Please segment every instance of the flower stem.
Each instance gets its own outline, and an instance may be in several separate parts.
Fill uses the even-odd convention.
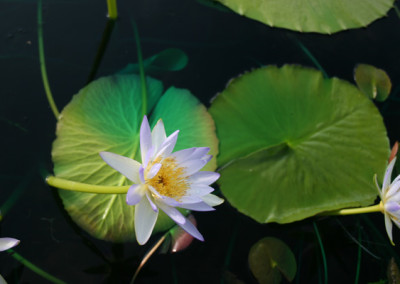
[[[35,265],[31,262],[26,259],[19,254],[14,251],[15,250],[9,249],[8,251],[12,257],[37,274],[48,280],[53,283],[61,284],[65,284],[65,282],[53,276]]]
[[[132,20],[132,25],[134,30],[134,34],[136,43],[137,51],[138,62],[140,75],[141,84],[142,102],[142,117],[147,114],[147,89],[146,80],[143,61],[142,52],[140,43],[140,39],[138,29],[135,22],[133,21]]]
[[[88,193],[103,194],[126,194],[131,186],[110,186],[94,185],[77,182],[64,179],[53,176],[48,176],[46,179],[47,184],[54,187],[65,190],[75,191]]]
[[[42,10],[42,1],[40,0],[38,2],[37,20],[38,26],[38,40],[39,58],[42,78],[46,96],[52,111],[56,119],[58,120],[59,116],[59,112],[55,103],[53,97],[48,80],[45,62],[44,48],[43,39],[43,33]]]
[[[116,0],[107,0],[108,15],[109,19],[116,20],[118,16],[117,5]]]
[[[321,214],[322,215],[350,215],[367,213],[378,212],[382,212],[383,210],[383,205],[381,201],[379,204],[374,205],[366,207],[356,208],[339,209],[339,210],[328,211]]]
[[[315,222],[313,220],[313,224],[314,228],[317,238],[321,251],[322,258],[323,262],[324,270],[324,283],[327,284],[328,282],[328,271],[326,257],[324,248],[321,237],[319,233],[319,232],[318,228]]]

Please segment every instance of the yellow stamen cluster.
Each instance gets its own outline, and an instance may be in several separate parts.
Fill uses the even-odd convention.
[[[187,181],[187,178],[184,174],[186,169],[178,166],[174,158],[170,157],[163,159],[160,157],[155,160],[149,164],[146,170],[150,170],[153,165],[161,162],[162,166],[156,176],[149,180],[146,180],[146,184],[153,186],[161,195],[169,197],[174,199],[178,201],[185,195],[189,185]]]

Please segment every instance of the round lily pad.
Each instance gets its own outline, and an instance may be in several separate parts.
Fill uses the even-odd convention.
[[[106,164],[98,154],[102,151],[107,151],[122,155],[140,161],[139,136],[140,125],[143,119],[140,77],[136,75],[118,75],[99,79],[91,83],[79,92],[63,110],[57,125],[56,138],[53,144],[52,157],[54,164],[54,172],[57,177],[84,183],[98,185],[126,185],[131,184],[125,177]],[[170,87],[163,95],[163,87],[161,82],[147,77],[148,96],[147,103],[150,123],[153,127],[161,117],[166,127],[167,136],[177,129],[181,130],[175,150],[192,147],[206,146],[211,148],[210,154],[216,156],[218,141],[215,135],[215,127],[212,119],[204,107],[189,91]],[[92,235],[101,239],[119,242],[135,240],[134,221],[134,206],[126,205],[126,194],[93,194],[58,190],[65,208],[75,222]],[[169,228],[173,225],[173,221],[163,213],[160,213],[154,232],[158,232]],[[216,167],[215,156],[204,169],[213,171]]]
[[[354,79],[357,85],[362,92],[370,98],[379,101],[384,101],[389,96],[392,86],[390,78],[384,70],[375,67],[371,65],[365,64],[359,64],[355,67],[354,74]]]
[[[393,7],[394,0],[323,0],[325,1],[317,0],[216,0],[239,14],[261,22],[272,27],[278,27],[303,32],[314,32],[318,33],[329,34],[348,29],[364,27],[376,20],[386,15],[389,9]]]
[[[389,144],[382,118],[373,103],[354,86],[347,82],[336,78],[324,79],[319,71],[299,66],[286,65],[281,68],[270,66],[254,70],[231,81],[225,90],[216,97],[209,111],[214,118],[220,143],[220,154],[218,158],[221,176],[218,182],[224,195],[231,204],[243,213],[262,223],[267,222],[287,223],[306,218],[324,211],[372,204],[377,195],[373,180],[375,172],[382,178],[389,154]]]
[[[295,257],[289,247],[282,241],[276,238],[271,237],[267,237],[260,240],[251,247],[248,258],[249,266],[253,274],[260,284],[277,284],[281,283],[282,275],[290,282],[294,279],[297,270]]]

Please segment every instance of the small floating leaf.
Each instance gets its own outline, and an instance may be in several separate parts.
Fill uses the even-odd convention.
[[[303,67],[286,65],[281,68],[270,66],[252,71],[232,80],[225,90],[212,102],[210,112],[214,118],[220,143],[220,153],[218,160],[221,176],[218,182],[225,197],[236,209],[260,222],[272,222],[287,223],[306,218],[327,210],[335,210],[346,207],[360,206],[372,204],[377,194],[373,179],[375,173],[382,178],[389,155],[389,144],[382,118],[373,103],[354,86],[347,82],[336,78],[324,79],[319,71]]]
[[[100,158],[99,151],[110,151],[140,161],[139,136],[140,123],[143,117],[142,110],[140,77],[136,75],[118,75],[101,78],[91,83],[79,92],[63,110],[57,125],[57,137],[53,144],[52,157],[54,164],[54,173],[58,177],[89,184],[108,185],[128,185],[126,178],[110,167]],[[204,107],[189,91],[171,87],[162,95],[163,87],[161,82],[147,77],[148,95],[148,113],[152,112],[149,118],[152,127],[161,117],[166,127],[167,136],[179,128],[179,137],[175,150],[193,147],[206,146],[211,148],[210,152],[214,157],[204,170],[215,170],[218,140],[215,135],[215,128],[213,120]],[[125,194],[92,194],[59,190],[60,196],[66,209],[74,221],[91,234],[98,238],[112,241],[124,241],[135,240],[134,225],[134,206],[126,205]],[[165,230],[171,227],[175,223],[167,216],[161,212],[153,233]]]
[[[329,34],[348,29],[364,27],[376,20],[384,16],[393,5],[394,0],[323,0],[325,1],[317,0],[217,0],[239,14],[261,22],[272,27],[278,27],[303,32],[313,32]]]
[[[389,77],[385,71],[377,68],[371,65],[363,64],[358,64],[354,71],[354,79],[357,85],[362,92],[370,98],[379,101],[384,101],[390,95],[392,85]]]
[[[151,75],[157,74],[164,71],[177,71],[181,70],[186,67],[188,62],[188,58],[186,54],[182,50],[174,48],[170,48],[162,51],[159,53],[151,57],[144,60],[143,63],[146,74]],[[126,74],[139,73],[139,64],[128,64],[124,69],[119,72],[119,74]]]
[[[260,284],[277,284],[281,282],[281,273],[290,283],[294,278],[297,270],[295,257],[289,247],[279,239],[271,237],[266,237],[254,244],[250,250],[248,260],[250,269]]]

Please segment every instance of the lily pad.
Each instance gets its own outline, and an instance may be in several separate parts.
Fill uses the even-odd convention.
[[[329,34],[348,29],[364,27],[376,20],[386,15],[389,9],[393,7],[394,0],[323,0],[325,1],[317,0],[216,0],[239,14],[255,20],[259,21],[272,27],[278,27],[303,32],[314,32],[318,33]]]
[[[379,101],[384,101],[389,96],[392,86],[391,81],[389,77],[385,71],[377,68],[371,65],[365,64],[358,64],[354,71],[354,79],[357,85],[362,92],[370,98]]]
[[[262,239],[251,247],[248,258],[250,270],[251,270],[253,274],[260,284],[277,284],[281,283],[282,275],[290,282],[294,279],[297,270],[295,257],[289,247],[282,241],[276,238],[270,237]]]
[[[132,158],[140,162],[139,135],[140,124],[143,117],[142,108],[140,77],[135,75],[118,75],[98,79],[80,91],[64,109],[57,125],[57,137],[53,144],[52,157],[54,164],[54,173],[58,177],[74,181],[97,185],[128,185],[129,181],[119,173],[107,165],[99,156],[99,152],[108,151]],[[206,167],[205,170],[215,170],[218,139],[217,141],[213,120],[204,107],[189,91],[170,87],[163,96],[163,87],[161,82],[148,77],[147,81],[148,93],[148,113],[154,110],[150,117],[150,123],[153,127],[160,117],[165,123],[167,136],[179,128],[180,132],[175,150],[192,147],[207,146],[211,148],[210,153],[215,156]],[[74,221],[92,235],[101,239],[121,242],[135,240],[134,225],[134,206],[126,205],[125,194],[92,194],[59,190],[60,196],[66,209]],[[163,212],[158,218],[154,233],[168,229],[174,224]]]
[[[324,79],[319,71],[303,67],[286,65],[281,68],[270,66],[254,70],[231,81],[225,90],[215,98],[209,111],[214,118],[220,143],[220,153],[218,160],[221,176],[218,182],[224,195],[231,204],[243,213],[262,223],[267,222],[287,223],[306,218],[324,211],[372,204],[377,194],[373,181],[375,172],[381,178],[385,169],[389,152],[389,144],[382,118],[373,103],[354,86],[347,82],[336,78]]]

